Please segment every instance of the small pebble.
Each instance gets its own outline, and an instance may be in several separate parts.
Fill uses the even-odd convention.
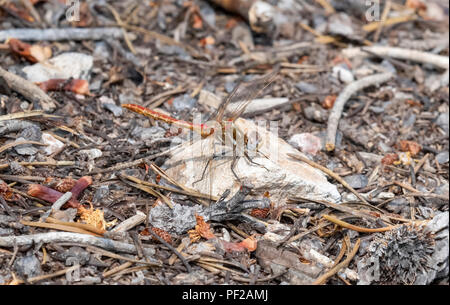
[[[368,179],[365,175],[361,174],[355,174],[353,175],[346,176],[343,178],[352,188],[357,189],[358,189],[366,187],[368,183]]]
[[[312,84],[301,81],[295,84],[295,86],[300,90],[305,93],[310,94],[316,93],[318,91],[316,86]]]
[[[176,111],[180,111],[188,109],[188,110],[192,109],[195,105],[196,103],[196,99],[193,98],[189,95],[191,94],[185,94],[183,95],[178,97],[174,99],[172,105]]]
[[[42,136],[42,141],[43,143],[49,145],[47,146],[43,146],[42,150],[43,150],[46,155],[50,155],[60,150],[64,147],[64,143],[55,138],[51,135],[47,133],[43,133]]]
[[[114,116],[117,117],[121,116],[123,113],[123,108],[113,103],[106,103],[102,105],[104,108],[113,113]]]
[[[14,269],[20,277],[25,278],[27,278],[37,276],[41,274],[42,273],[41,264],[41,263],[38,258],[34,255],[25,255],[27,256],[19,257],[17,258],[14,264]]]
[[[83,154],[87,156],[89,160],[93,160],[97,158],[102,156],[102,151],[98,149],[94,148],[95,149],[84,150],[80,150],[80,154]]]
[[[320,138],[313,135],[309,133],[303,133],[299,134],[296,134],[291,137],[288,141],[288,143],[292,145],[294,147],[299,149],[303,152],[313,155],[315,155],[321,148],[322,147]]]
[[[332,74],[334,77],[342,82],[347,84],[352,82],[355,80],[352,72],[341,65],[333,67]]]
[[[448,162],[448,150],[440,152],[436,156],[436,162],[437,160],[439,164],[449,163]]]

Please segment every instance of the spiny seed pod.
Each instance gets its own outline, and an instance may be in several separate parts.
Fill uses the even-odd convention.
[[[57,183],[54,188],[55,189],[60,192],[63,193],[70,191],[75,185],[76,184],[76,180],[71,178],[66,178],[64,179],[63,179],[58,182]]]
[[[149,230],[153,230],[152,231],[166,242],[169,244],[172,244],[172,238],[170,234],[166,231],[162,229],[154,227],[150,227],[152,228],[146,228],[142,231],[140,233],[141,235],[148,236],[152,234],[149,231]],[[158,241],[153,235],[152,235],[152,239],[156,241]]]
[[[358,272],[361,284],[413,284],[417,276],[422,273],[427,272],[430,268],[430,260],[435,248],[434,235],[428,232],[424,232],[424,225],[405,224],[383,234],[378,232],[365,250],[366,252],[362,259],[358,262]]]
[[[265,218],[269,215],[270,209],[268,208],[255,208],[251,210],[250,215],[257,218]]]

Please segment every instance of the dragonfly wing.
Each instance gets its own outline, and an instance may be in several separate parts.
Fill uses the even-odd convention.
[[[225,113],[226,109],[231,102],[231,101],[235,99],[233,97],[235,96],[239,89],[242,83],[242,81],[239,81],[237,85],[234,88],[232,92],[228,95],[227,99],[222,102],[217,110],[216,114],[213,118],[217,121],[222,121]]]
[[[237,99],[233,97],[233,100],[239,100],[240,104],[233,110],[229,117],[230,120],[235,121],[239,117],[240,117],[245,110],[248,105],[268,87],[275,79],[279,71],[274,71],[256,80],[250,82],[246,87],[243,96],[238,94]]]

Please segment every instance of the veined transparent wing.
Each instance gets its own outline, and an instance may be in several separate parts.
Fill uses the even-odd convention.
[[[261,77],[247,82],[239,81],[239,83],[235,86],[233,90],[219,107],[216,113],[215,120],[218,121],[222,121],[229,105],[233,105],[235,106],[232,112],[226,115],[227,120],[233,121],[239,117],[245,110],[249,103],[262,93],[263,90],[273,82],[275,78],[279,71],[276,70]],[[237,105],[236,102],[240,102]]]
[[[232,97],[232,102],[239,101],[238,105],[234,109],[227,117],[227,120],[234,121],[243,114],[248,105],[264,91],[275,79],[279,72],[276,70],[261,77],[257,79],[251,81],[240,86],[240,88],[233,98]]]

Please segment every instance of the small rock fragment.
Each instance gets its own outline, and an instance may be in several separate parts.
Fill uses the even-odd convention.
[[[312,84],[301,81],[294,85],[298,88],[298,89],[305,93],[310,94],[317,93],[317,91],[318,91],[316,86]]]
[[[353,175],[345,176],[344,179],[352,188],[357,189],[363,188],[367,186],[368,182],[368,179],[366,175],[360,174],[357,174]]]
[[[43,82],[52,79],[67,79],[71,78],[78,79],[88,79],[90,71],[93,65],[93,57],[85,54],[73,52],[67,52],[52,58],[42,63],[37,63],[31,66],[28,66],[22,69],[28,80],[34,82]]]
[[[60,150],[64,147],[64,143],[55,138],[50,134],[46,133],[43,133],[42,136],[42,141],[43,143],[49,145],[47,146],[43,146],[42,150],[43,150],[46,155],[50,155]]]
[[[342,82],[347,84],[352,82],[355,80],[352,72],[344,67],[343,65],[339,65],[334,67],[333,66],[332,74],[334,77]]]
[[[40,275],[42,272],[41,266],[41,262],[39,260],[35,255],[31,254],[32,255],[28,255],[21,257],[17,258],[14,264],[14,269],[21,278],[25,278],[34,277]]]
[[[102,151],[98,149],[94,148],[94,149],[85,150],[81,150],[80,153],[81,154],[83,154],[87,156],[89,160],[93,160],[97,158],[102,156]]]
[[[436,157],[435,157],[438,163],[441,164],[448,163],[449,161],[449,151],[443,151],[436,155]]]
[[[321,139],[309,133],[302,133],[300,134],[296,134],[292,136],[288,142],[290,144],[294,147],[299,149],[303,152],[313,155],[315,155],[321,148]]]

